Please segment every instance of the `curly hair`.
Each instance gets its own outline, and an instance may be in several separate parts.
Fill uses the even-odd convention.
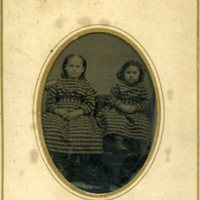
[[[139,70],[140,73],[138,81],[135,83],[138,83],[142,81],[143,81],[144,77],[144,69],[143,65],[136,61],[132,60],[131,61],[127,61],[124,65],[122,65],[121,69],[118,71],[116,75],[118,80],[125,81],[124,76],[125,71],[126,71],[129,66],[136,66]]]
[[[84,70],[79,78],[81,80],[86,80],[85,75],[86,70],[87,66],[87,62],[85,58],[82,56],[81,55],[69,54],[64,60],[62,65],[62,69],[61,78],[67,79],[68,77],[67,71],[65,70],[65,66],[67,65],[70,58],[76,57],[76,56],[82,60],[82,62]]]

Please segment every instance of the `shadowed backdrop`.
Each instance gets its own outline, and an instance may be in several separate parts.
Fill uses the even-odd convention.
[[[89,82],[96,88],[99,94],[105,94],[109,92],[111,87],[117,82],[116,75],[117,72],[123,64],[129,60],[133,60],[137,61],[141,63],[145,66],[142,60],[138,54],[135,49],[134,49],[127,43],[123,40],[115,36],[109,34],[103,33],[93,33],[81,37],[70,44],[65,48],[57,58],[51,69],[47,79],[47,81],[57,79],[59,79],[61,74],[61,69],[63,61],[68,54],[76,54],[81,55],[85,58],[87,62],[87,66],[86,77]],[[147,68],[145,67],[146,74],[144,82],[146,87],[149,92],[150,96],[152,96],[153,92],[152,82],[148,72]]]

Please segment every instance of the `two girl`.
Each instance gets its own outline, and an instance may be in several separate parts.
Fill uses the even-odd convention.
[[[69,181],[73,181],[74,178],[80,178],[85,169],[83,167],[87,167],[88,158],[93,159],[99,155],[106,155],[106,152],[110,152],[112,155],[109,160],[105,164],[112,172],[112,159],[115,152],[124,152],[124,155],[128,155],[120,169],[124,169],[116,175],[118,183],[121,175],[123,179],[130,178],[131,174],[138,163],[138,158],[143,157],[148,146],[151,130],[151,126],[146,114],[149,98],[143,85],[144,73],[142,66],[138,62],[130,61],[125,63],[117,74],[119,82],[112,88],[107,100],[107,106],[102,109],[98,112],[95,121],[93,114],[95,107],[95,99],[96,91],[88,82],[85,77],[85,73],[87,66],[86,60],[82,56],[70,55],[66,56],[62,68],[62,79],[57,81],[48,89],[46,104],[46,111],[43,115],[42,119],[45,141],[50,154],[56,166]],[[121,164],[117,157],[117,165]],[[103,147],[103,133],[104,135],[104,150]],[[102,166],[102,170],[108,170]],[[97,126],[96,119],[99,124]],[[126,183],[122,179],[123,184]]]

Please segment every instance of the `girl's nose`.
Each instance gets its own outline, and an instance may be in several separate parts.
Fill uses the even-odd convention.
[[[72,68],[73,71],[77,69],[76,68],[74,65]]]

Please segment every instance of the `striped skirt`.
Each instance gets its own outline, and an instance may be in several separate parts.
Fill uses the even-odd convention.
[[[108,135],[113,134],[136,140],[140,140],[146,143],[150,140],[151,134],[151,124],[147,117],[145,115],[141,113],[129,114],[125,114],[113,108],[111,109],[108,108],[104,108],[97,116],[97,120],[100,126],[101,127],[102,127],[104,131],[104,135]]]
[[[103,152],[102,141],[102,134],[93,116],[80,116],[74,119],[69,120],[65,120],[57,115],[50,113],[43,113],[42,120],[43,131],[46,144],[49,151],[62,153],[75,154],[100,154]]]

